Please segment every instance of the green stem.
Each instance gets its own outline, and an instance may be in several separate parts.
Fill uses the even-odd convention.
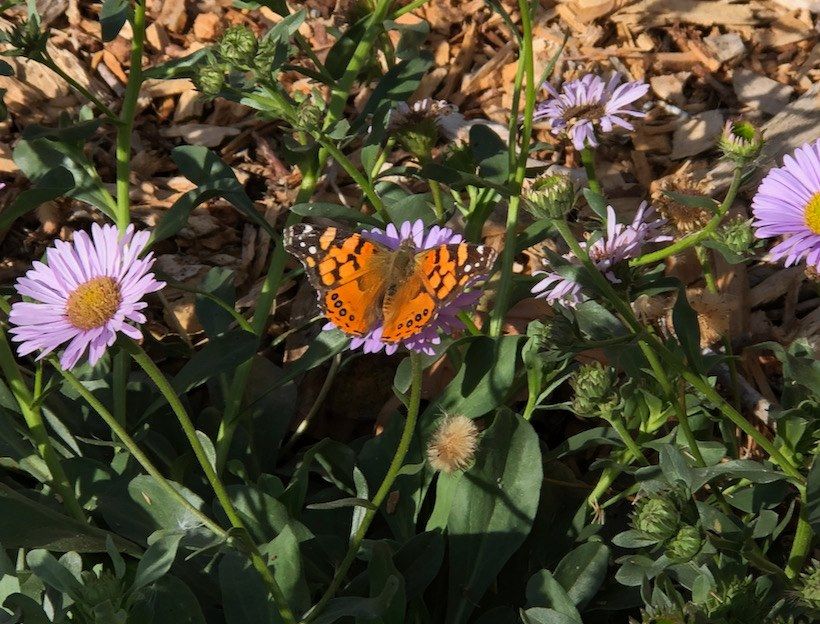
[[[521,16],[522,32],[521,57],[516,77],[516,89],[520,90],[520,86],[526,76],[524,108],[520,146],[516,165],[512,174],[512,195],[509,200],[506,221],[506,236],[501,265],[501,270],[496,301],[490,321],[489,334],[494,337],[499,337],[502,331],[504,318],[508,308],[512,290],[512,278],[515,253],[515,238],[521,199],[522,184],[526,174],[526,166],[532,134],[533,118],[536,96],[534,66],[531,3],[527,0],[519,0],[519,9]],[[511,160],[516,141],[515,135],[511,133],[509,141]],[[510,119],[510,124],[517,124],[517,102],[511,114],[516,117]]]
[[[591,191],[600,195],[603,195],[603,190],[596,173],[594,162],[594,152],[590,146],[585,146],[581,152],[581,159],[587,175],[588,186]]]
[[[810,551],[814,535],[812,528],[808,520],[808,512],[804,501],[801,505],[798,521],[792,546],[785,571],[787,578],[792,579],[797,578]],[[805,493],[800,497],[805,501]]]
[[[711,261],[708,250],[701,245],[696,245],[695,250],[696,256],[701,267],[704,277],[706,287],[709,292],[714,294],[718,292],[714,272],[712,268]]]
[[[616,414],[611,414],[608,416],[604,415],[604,417],[614,429],[624,443],[631,454],[644,465],[649,465],[649,462],[627,429],[624,423],[623,418]]]
[[[114,366],[113,371],[113,407],[114,415],[118,423],[125,426],[127,421],[127,386],[130,369],[130,361],[127,353],[121,350],[114,355],[113,362]]]
[[[376,494],[371,501],[372,506],[367,508],[361,523],[357,529],[350,543],[346,554],[335,574],[331,583],[319,601],[302,623],[308,624],[316,620],[338,590],[355,558],[370,526],[378,510],[388,495],[404,462],[412,440],[420,407],[423,366],[422,355],[415,353],[411,353],[411,386],[406,418],[403,431],[397,448],[384,479]]]
[[[82,85],[68,74],[50,57],[45,55],[41,58],[36,59],[42,64],[57,74],[73,88],[92,103],[96,108],[110,119],[114,121],[118,121],[117,115],[87,88]]]
[[[18,367],[4,331],[0,330],[0,367],[9,385],[11,391],[17,401],[38,453],[46,464],[51,476],[51,484],[54,491],[60,495],[63,503],[72,516],[81,522],[86,523],[85,514],[77,499],[73,488],[64,471],[59,457],[52,445],[42,417],[41,409],[36,406],[39,397],[32,395]]]
[[[142,81],[142,62],[145,28],[146,0],[136,0],[132,25],[133,36],[131,50],[129,75],[120,115],[120,124],[117,131],[116,146],[116,187],[117,197],[116,222],[121,234],[125,231],[130,221],[130,200],[129,196],[130,182],[130,168],[131,138],[135,118],[137,101]]]
[[[125,340],[123,346],[154,383],[165,398],[178,420],[201,467],[230,523],[239,533],[253,565],[266,585],[283,620],[289,624],[295,624],[296,620],[288,605],[283,592],[258,548],[249,535],[243,521],[236,510],[225,487],[211,463],[199,438],[195,427],[176,393],[164,375],[142,348],[131,340]]]
[[[735,168],[732,181],[724,200],[718,208],[714,217],[699,231],[685,237],[668,246],[654,252],[643,255],[630,261],[630,266],[636,267],[656,263],[668,257],[684,251],[706,240],[712,236],[731,206],[739,190],[743,175],[743,165],[739,165]]]
[[[201,511],[194,506],[168,481],[139,447],[135,441],[115,416],[111,414],[86,386],[70,372],[62,369],[56,360],[50,359],[51,363],[67,382],[89,405],[106,423],[119,441],[164,491],[188,511],[194,515],[211,531],[224,539],[228,539],[228,533]]]
[[[418,8],[419,8],[428,2],[430,0],[412,0],[411,2],[395,11],[394,17],[397,18]]]
[[[379,215],[385,222],[389,222],[390,218],[382,201],[376,193],[374,188],[367,179],[345,155],[329,140],[317,133],[314,137],[334,160],[339,164],[361,189]]]
[[[441,187],[437,181],[430,179],[428,181],[433,201],[433,206],[438,222],[443,225],[445,222],[445,210],[444,208]]]

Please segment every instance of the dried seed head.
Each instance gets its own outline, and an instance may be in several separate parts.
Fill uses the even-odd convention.
[[[464,470],[469,466],[473,459],[477,445],[479,432],[473,420],[462,415],[453,415],[445,417],[432,437],[428,446],[427,453],[428,460],[432,468],[436,470],[451,473],[457,470]]]
[[[690,163],[687,163],[676,172],[653,183],[651,193],[653,204],[662,216],[668,220],[669,224],[681,233],[688,233],[702,229],[713,216],[711,212],[700,206],[688,205],[676,200],[670,193],[688,196],[707,197],[706,185],[702,179],[695,180],[690,169]]]

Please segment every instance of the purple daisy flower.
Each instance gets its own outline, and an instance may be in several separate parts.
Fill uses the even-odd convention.
[[[388,224],[384,230],[375,228],[361,232],[363,236],[392,250],[397,250],[403,241],[412,240],[417,252],[447,244],[454,244],[463,241],[462,236],[447,228],[435,226],[426,231],[422,220],[404,222],[398,228],[393,224]],[[431,355],[435,354],[435,347],[442,342],[440,332],[451,333],[464,326],[457,316],[463,310],[473,307],[481,296],[480,290],[459,294],[453,301],[439,309],[436,318],[424,327],[422,331],[401,342],[401,345],[411,350]],[[399,344],[389,344],[382,341],[383,326],[380,324],[364,336],[352,338],[350,348],[355,349],[361,347],[365,353],[374,353],[384,350],[389,356],[398,350]],[[336,327],[333,323],[327,323],[323,329],[332,329]],[[472,282],[482,279],[483,275],[476,274]]]
[[[648,84],[638,81],[621,84],[621,76],[615,72],[607,83],[598,75],[588,74],[580,79],[563,83],[560,93],[548,83],[543,84],[550,94],[551,98],[539,104],[533,116],[534,121],[548,120],[552,134],[566,133],[577,150],[581,150],[587,145],[595,148],[598,144],[596,133],[596,126],[605,133],[611,132],[614,126],[619,126],[628,130],[633,130],[632,124],[627,121],[626,116],[643,117],[644,113],[628,108],[628,105],[645,95],[649,88]]]
[[[612,270],[614,266],[624,261],[638,256],[643,245],[647,243],[670,241],[672,237],[660,234],[660,229],[667,222],[663,219],[648,220],[654,215],[654,210],[646,202],[642,202],[631,225],[618,224],[614,210],[611,206],[607,206],[606,234],[591,244],[584,242],[580,243],[581,247],[587,250],[592,261],[611,283],[620,282]],[[544,298],[552,305],[559,303],[573,308],[586,299],[581,284],[556,272],[541,271],[534,274],[546,276],[532,288],[532,292],[538,297]],[[563,256],[570,265],[581,266],[580,260],[571,252]]]
[[[792,266],[804,258],[807,265],[820,271],[820,140],[798,147],[793,155],[785,155],[783,167],[771,169],[762,182],[752,202],[755,232],[758,238],[784,236],[784,240],[770,249],[769,256],[774,260],[785,259],[785,266]]]
[[[115,226],[93,224],[90,237],[86,232],[76,232],[73,244],[58,240],[46,253],[48,264],[33,262],[33,268],[16,282],[17,293],[34,300],[17,302],[12,307],[9,320],[14,327],[9,330],[21,356],[40,350],[38,360],[67,342],[68,344],[59,361],[65,370],[73,368],[88,349],[88,361],[93,365],[114,342],[119,331],[133,339],[142,339],[140,330],[128,322],[143,324],[147,319],[140,311],[148,305],[141,300],[148,293],[160,290],[165,284],[156,280],[150,270],[154,262],[152,254],[139,258],[151,235],[147,231],[136,232],[131,225],[121,239]]]

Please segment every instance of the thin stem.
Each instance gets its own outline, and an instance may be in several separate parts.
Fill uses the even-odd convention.
[[[199,438],[195,427],[177,394],[163,374],[141,347],[131,340],[123,341],[123,346],[151,379],[165,398],[178,420],[200,465],[231,525],[238,530],[252,563],[266,585],[283,620],[289,624],[295,624],[296,620],[288,605],[283,592],[257,547],[248,533],[244,523],[235,508],[225,487],[211,463]]]
[[[631,454],[644,465],[649,465],[649,462],[627,429],[621,416],[617,414],[611,414],[608,416],[604,415],[604,417],[618,434]]]
[[[603,190],[596,173],[594,162],[594,152],[591,147],[585,146],[581,152],[581,159],[587,175],[588,186],[591,191],[600,195],[603,195]]]
[[[710,238],[719,225],[733,203],[741,184],[743,173],[743,164],[735,167],[733,179],[724,200],[718,208],[714,217],[699,231],[685,237],[668,246],[654,252],[643,255],[630,261],[630,267],[643,266],[656,263],[668,257],[686,250]]]
[[[792,546],[785,571],[786,577],[790,579],[795,579],[799,574],[810,551],[814,535],[811,525],[808,520],[808,515],[805,500],[805,492],[802,492],[803,503],[801,505],[798,521]]]
[[[118,440],[165,492],[174,499],[183,507],[198,518],[210,531],[224,539],[228,539],[228,532],[223,529],[215,522],[194,506],[167,480],[140,448],[124,427],[87,388],[72,373],[61,368],[56,360],[50,359],[51,363],[67,382],[107,424]]]
[[[76,497],[75,492],[63,469],[60,459],[51,442],[43,420],[41,410],[37,405],[39,396],[33,396],[26,383],[18,367],[4,331],[0,330],[0,367],[16,400],[36,447],[38,453],[46,464],[51,476],[51,484],[54,491],[58,493],[70,514],[79,521],[86,523],[85,514]]]
[[[92,103],[96,108],[110,119],[114,121],[118,121],[117,115],[105,104],[87,88],[78,82],[61,68],[51,57],[45,55],[41,58],[35,59],[48,68],[57,74],[73,88]]]
[[[341,360],[341,354],[337,354],[333,359],[321,387],[308,412],[286,444],[282,448],[281,454],[286,454],[290,452],[307,429],[323,403],[329,392],[337,373]]]
[[[130,221],[130,200],[129,196],[130,180],[130,168],[131,138],[135,118],[137,101],[142,81],[142,62],[145,28],[146,0],[136,0],[132,25],[133,36],[131,48],[130,65],[128,81],[124,95],[116,141],[116,189],[117,195],[116,222],[121,234],[125,231]]]
[[[397,18],[418,8],[419,8],[428,2],[430,0],[413,0],[406,5],[396,10],[393,17]]]
[[[304,620],[302,624],[308,624],[318,617],[339,588],[355,558],[378,509],[385,500],[391,489],[405,460],[413,436],[420,407],[423,364],[421,354],[411,353],[411,385],[407,416],[399,443],[384,479],[376,494],[371,501],[372,506],[367,508],[361,523],[357,529],[350,543],[346,554],[335,574],[330,585],[316,605]]]
[[[437,181],[430,179],[428,181],[433,201],[433,207],[439,224],[444,224],[445,220],[445,210],[444,208],[441,187]]]
[[[718,292],[714,272],[712,268],[711,261],[708,250],[701,245],[696,245],[695,250],[696,256],[701,267],[704,277],[706,287],[709,292],[714,294]]]
[[[502,331],[504,318],[508,308],[512,290],[512,278],[515,253],[515,236],[521,199],[521,191],[526,172],[526,166],[532,134],[533,118],[536,96],[534,67],[531,7],[529,0],[519,0],[519,10],[521,15],[522,33],[522,42],[521,57],[516,77],[516,88],[520,89],[521,82],[526,77],[524,108],[520,146],[516,165],[513,173],[512,184],[513,194],[509,199],[506,222],[506,238],[502,257],[501,270],[496,301],[492,316],[490,320],[489,334],[494,337],[499,337]],[[512,163],[512,152],[515,148],[515,135],[511,133],[509,145]],[[516,116],[509,124],[517,123],[517,101],[511,114]]]
[[[114,366],[113,371],[113,410],[116,421],[124,427],[127,421],[127,386],[130,369],[130,361],[127,353],[121,350],[114,355],[113,362]]]
[[[330,141],[318,133],[313,136],[328,153],[345,171],[361,189],[381,218],[388,222],[390,221],[386,208],[373,187],[367,179],[345,155]]]

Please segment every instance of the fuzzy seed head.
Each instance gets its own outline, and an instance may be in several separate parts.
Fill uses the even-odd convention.
[[[478,437],[478,429],[473,420],[462,415],[453,415],[445,417],[432,437],[428,446],[427,452],[428,462],[433,469],[447,473],[466,469],[472,461],[477,447]]]

